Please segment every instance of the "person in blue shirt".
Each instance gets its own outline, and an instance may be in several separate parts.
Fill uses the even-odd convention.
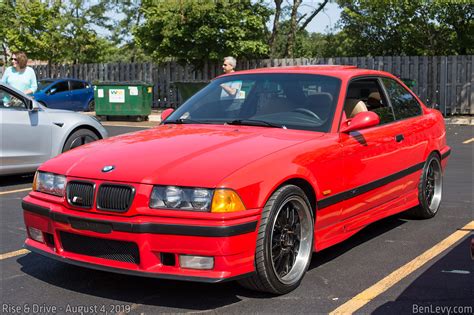
[[[11,59],[12,61],[12,66],[7,68],[5,72],[2,77],[1,82],[6,84],[23,92],[26,94],[33,94],[37,89],[37,81],[35,73],[32,68],[27,66],[27,57],[25,53],[20,51],[21,52],[14,52]]]

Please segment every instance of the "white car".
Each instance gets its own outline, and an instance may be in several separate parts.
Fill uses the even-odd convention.
[[[47,160],[61,153],[87,143],[108,137],[107,132],[98,120],[93,117],[82,114],[64,110],[49,109],[41,105],[25,94],[0,82],[0,175],[7,175],[31,172],[35,171],[37,167]]]

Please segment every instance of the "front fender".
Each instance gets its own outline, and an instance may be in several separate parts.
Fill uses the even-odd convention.
[[[314,167],[314,163],[317,159],[318,151],[312,153],[315,155],[308,159],[299,159],[302,148],[296,147],[282,150],[251,163],[238,170],[223,180],[217,187],[230,188],[236,190],[244,203],[247,209],[262,208],[270,197],[273,192],[284,183],[293,179],[300,179],[309,183],[313,189],[316,197],[321,196],[321,192],[318,183],[318,172],[310,169],[310,167]],[[304,145],[303,147],[310,147],[310,145]]]

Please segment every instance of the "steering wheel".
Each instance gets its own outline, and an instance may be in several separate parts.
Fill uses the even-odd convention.
[[[317,114],[310,110],[305,108],[297,108],[292,111],[302,113],[315,118],[320,121],[322,121],[322,120]]]

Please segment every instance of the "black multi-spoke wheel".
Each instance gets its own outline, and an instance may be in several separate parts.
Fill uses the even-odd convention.
[[[273,194],[264,207],[260,224],[255,257],[256,272],[252,277],[239,281],[244,286],[252,289],[277,294],[284,294],[296,288],[301,281],[309,265],[313,248],[313,220],[308,199],[305,194],[298,186],[288,185],[279,189]]]
[[[430,218],[436,215],[441,202],[442,190],[442,170],[439,157],[436,153],[432,153],[426,161],[420,180],[419,187],[419,207],[413,208],[412,213],[419,218]]]
[[[88,104],[87,110],[90,112],[94,112],[95,110],[95,101],[93,100],[91,100]]]
[[[70,135],[67,140],[63,148],[62,152],[65,152],[85,144],[98,140],[99,138],[95,133],[90,130],[86,129],[79,129]]]

